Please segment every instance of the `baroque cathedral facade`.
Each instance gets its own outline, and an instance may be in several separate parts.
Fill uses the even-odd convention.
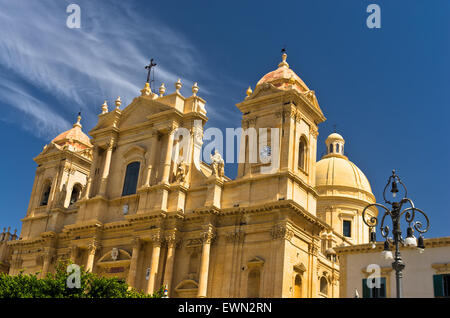
[[[4,232],[0,238],[1,270],[11,274],[53,271],[59,260],[68,259],[99,275],[120,278],[136,289],[151,293],[166,285],[170,297],[339,297],[339,262],[333,247],[369,243],[369,230],[362,220],[361,212],[365,206],[375,202],[368,179],[344,154],[344,138],[335,132],[326,139],[327,154],[316,161],[318,125],[326,119],[314,93],[290,67],[284,53],[278,68],[262,77],[253,91],[249,88],[245,99],[236,105],[242,113],[242,129],[279,128],[279,151],[270,154],[279,164],[268,173],[263,171],[268,163],[250,160],[249,135],[243,134],[240,141],[246,159],[238,165],[237,177],[233,180],[223,175],[223,163],[216,152],[211,165],[198,160],[202,147],[203,126],[208,119],[204,100],[197,95],[199,88],[194,84],[190,98],[180,94],[181,82],[175,83],[175,92],[166,95],[164,83],[159,89],[159,94],[153,93],[147,83],[139,95],[123,110],[118,97],[112,110],[104,103],[96,126],[87,135],[82,131],[81,118],[70,129],[53,139],[34,160],[38,165],[28,209],[19,236]],[[180,126],[188,130],[189,146],[183,154],[179,146],[181,138],[174,133]],[[376,217],[377,209],[368,212]],[[272,140],[266,141],[270,148]]]

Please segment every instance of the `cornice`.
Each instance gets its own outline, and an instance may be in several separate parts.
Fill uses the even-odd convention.
[[[377,242],[374,250],[371,246],[373,244],[363,244],[341,247],[333,247],[337,254],[341,255],[350,254],[373,253],[382,251],[384,247],[384,242]],[[440,237],[434,238],[424,239],[425,249],[429,248],[442,247],[450,246],[450,237]],[[416,247],[410,247],[400,246],[400,250],[416,250]]]
[[[363,190],[354,190],[356,189],[352,187],[338,186],[317,186],[319,187],[315,187],[315,188],[318,193],[318,199],[323,201],[328,200],[336,202],[333,200],[336,199],[348,201],[360,204],[365,206],[376,202],[375,197],[371,194]],[[373,199],[372,201],[368,201],[358,198],[342,194],[334,194],[332,195],[320,194],[322,188],[331,189],[343,189],[351,191],[356,193],[361,192],[368,195]]]
[[[283,171],[279,171],[274,173],[268,174],[254,174],[246,176],[233,180],[227,181],[223,186],[234,186],[238,185],[242,183],[246,183],[265,179],[269,178],[280,177],[284,176],[294,180],[299,183],[311,193],[316,198],[319,196],[318,193],[314,187],[308,184],[297,175],[297,173],[291,170],[287,170]]]
[[[292,200],[284,200],[280,201],[270,202],[262,204],[244,207],[236,207],[221,209],[219,215],[229,215],[246,213],[250,213],[267,211],[271,211],[275,209],[281,209],[285,208],[294,210],[298,214],[303,217],[310,222],[318,226],[323,229],[328,229],[331,227],[317,217],[307,211],[297,203]]]
[[[79,223],[72,224],[64,226],[63,232],[64,230],[69,231],[73,231],[91,229],[98,229],[103,227],[103,223],[97,220],[94,220],[90,221]]]
[[[124,218],[130,222],[139,222],[164,218],[166,217],[166,212],[162,210],[155,210],[148,212],[129,215],[126,215]]]

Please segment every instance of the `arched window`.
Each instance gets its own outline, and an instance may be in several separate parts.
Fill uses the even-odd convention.
[[[136,193],[137,184],[139,175],[140,166],[140,162],[133,162],[127,165],[122,195],[123,196],[134,194]]]
[[[260,286],[260,270],[258,269],[254,269],[249,272],[248,276],[247,287],[247,297],[250,298],[257,298],[261,296],[259,296]]]
[[[304,137],[303,136],[300,140],[299,144],[298,161],[298,168],[303,170],[307,170],[306,169],[307,144],[306,141]]]
[[[300,276],[301,275],[296,275],[295,279],[294,290],[294,298],[301,298],[302,296],[302,280]]]
[[[70,199],[70,203],[69,204],[71,205],[78,201],[79,197],[80,197],[81,191],[82,189],[80,184],[76,184],[75,186],[74,184],[72,191]]]
[[[320,280],[320,292],[325,295],[329,294],[328,293],[328,282],[325,276],[322,276]]]
[[[333,153],[333,144],[330,144],[329,153]]]
[[[339,153],[340,152],[339,148],[340,150],[339,144],[336,144],[336,152]]]
[[[49,183],[48,182],[44,188],[44,192],[43,192],[40,204],[42,206],[46,206],[48,203],[50,193],[51,189],[51,184]]]

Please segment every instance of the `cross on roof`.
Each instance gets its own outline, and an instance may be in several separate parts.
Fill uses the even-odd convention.
[[[153,58],[150,60],[150,64],[145,66],[145,70],[146,69],[148,70],[147,79],[147,83],[151,82],[150,81],[150,75],[152,67],[156,66],[157,64],[152,62],[155,60]]]

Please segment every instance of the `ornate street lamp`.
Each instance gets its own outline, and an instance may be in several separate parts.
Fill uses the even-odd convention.
[[[392,266],[396,273],[397,298],[402,298],[402,279],[403,275],[402,271],[405,266],[402,260],[399,248],[401,243],[403,246],[418,247],[420,254],[425,250],[424,242],[422,234],[428,231],[429,227],[429,220],[427,216],[422,210],[415,208],[413,202],[407,196],[407,191],[406,187],[395,173],[394,169],[392,174],[389,178],[383,192],[383,196],[385,203],[391,205],[391,210],[384,205],[377,203],[371,204],[364,208],[362,214],[364,223],[370,228],[370,241],[375,248],[376,236],[375,228],[379,224],[377,217],[371,216],[367,221],[365,213],[368,208],[375,206],[382,208],[385,212],[381,219],[380,225],[381,235],[385,238],[384,247],[382,254],[385,259],[394,259]],[[398,184],[400,184],[404,190],[404,197],[397,202],[392,202],[386,199],[386,190],[390,184],[392,196],[395,200],[399,191]],[[400,222],[403,215],[405,220],[408,224],[407,233],[407,237],[403,240],[401,233]],[[387,215],[391,216],[393,228],[392,230],[393,240],[389,238],[390,230],[389,226],[384,224]],[[427,222],[425,228],[421,221],[415,221],[416,213],[422,214]],[[414,235],[414,229],[420,234],[418,240]],[[393,255],[391,249],[391,243],[395,248],[395,254]],[[402,208],[406,203],[409,207]]]

